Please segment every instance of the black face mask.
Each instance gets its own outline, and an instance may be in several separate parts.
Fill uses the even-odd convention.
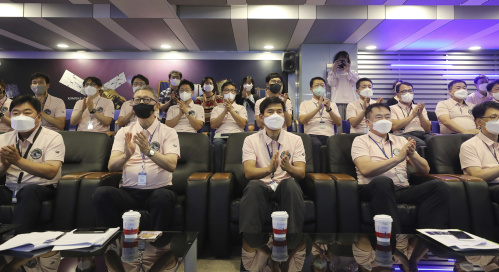
[[[279,93],[281,90],[281,85],[276,83],[277,84],[270,84],[269,87],[270,91],[275,94]]]
[[[137,117],[142,119],[146,119],[150,117],[153,114],[154,110],[154,105],[150,105],[142,103],[140,103],[133,106],[133,109]]]

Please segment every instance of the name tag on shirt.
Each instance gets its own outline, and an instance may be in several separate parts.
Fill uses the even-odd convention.
[[[402,174],[398,169],[395,169],[395,172],[397,177],[401,183],[406,183],[406,180]]]
[[[144,172],[140,172],[138,175],[138,185],[141,186],[145,186],[146,184],[147,178],[147,174]]]
[[[93,130],[93,120],[90,120],[88,124],[88,128],[89,130]]]
[[[320,127],[321,129],[325,129],[325,121],[320,121]]]

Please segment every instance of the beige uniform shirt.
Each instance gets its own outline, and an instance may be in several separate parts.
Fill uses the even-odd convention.
[[[66,107],[64,101],[60,98],[49,95],[48,95],[45,101],[42,105],[42,111],[46,113],[48,115],[54,118],[58,118],[62,117],[66,118]],[[57,127],[42,119],[42,126],[52,130],[59,131],[61,130],[57,128]]]
[[[244,132],[244,128],[241,128],[237,123],[229,112],[227,112],[223,120],[221,125],[216,129],[216,133],[233,133]],[[245,107],[237,104],[233,102],[232,106],[237,114],[246,120],[247,120],[247,112]],[[220,104],[212,110],[211,115],[211,119],[215,119],[224,112],[225,108],[224,104]]]
[[[347,105],[346,114],[346,120],[348,120],[351,118],[355,117],[361,113],[364,110],[363,105],[363,100],[359,98],[359,99],[353,102],[351,102]],[[366,118],[364,117],[357,127],[355,127],[351,126],[350,131],[350,133],[367,133],[368,131],[368,127],[366,122]],[[376,103],[376,100],[370,99],[369,104],[370,105]]]
[[[400,120],[404,119],[410,115],[412,111],[418,105],[412,104],[410,105],[412,106],[407,106],[399,102],[398,104],[390,106],[391,112],[392,120]],[[394,131],[394,134],[398,135],[399,134],[411,132],[416,131],[424,131],[424,129],[422,128],[420,120],[418,116],[416,115],[407,126],[400,130]],[[428,118],[427,112],[425,108],[423,108],[423,115],[427,120]]]
[[[174,128],[177,132],[184,132],[197,133],[197,131],[193,128],[188,119],[186,115],[182,113],[182,116],[177,124]],[[205,122],[205,115],[203,107],[194,103],[192,100],[187,106],[187,111],[195,111],[194,115],[195,119],[200,121]],[[176,118],[181,111],[179,105],[172,105],[168,110],[166,120],[171,120]]]
[[[105,126],[96,118],[90,113],[87,107],[84,111],[81,118],[80,122],[79,122],[77,131],[86,131],[101,132],[105,133],[110,131],[110,126]],[[98,96],[93,99],[94,107],[96,111],[101,113],[107,117],[114,118],[114,105],[112,101],[106,98]],[[82,110],[83,100],[80,100],[76,102],[71,116],[78,114],[77,113]],[[88,128],[90,120],[93,122],[93,129]]]
[[[443,115],[449,115],[450,119],[463,128],[467,130],[475,129],[476,127],[472,113],[472,109],[474,106],[474,104],[468,103],[464,103],[460,106],[458,102],[451,98],[444,101],[440,101],[437,105],[435,111],[437,118]],[[448,134],[457,133],[444,125],[443,123],[439,121],[441,134]]]
[[[460,148],[460,158],[461,168],[464,170],[469,167],[479,167],[484,170],[499,166],[498,157],[499,151],[499,147],[498,143],[493,141],[480,132],[477,135],[463,143]],[[488,183],[499,183],[499,178],[498,178]]]
[[[327,113],[324,106],[309,122],[308,124],[304,124],[304,131],[306,134],[317,135],[331,136],[335,134],[333,121],[330,116],[328,112]],[[317,108],[319,101],[314,98],[312,100],[301,102],[299,110],[299,115],[305,115],[313,111]],[[330,104],[332,112],[341,118],[337,105],[333,102]],[[322,125],[321,122],[325,122]]]

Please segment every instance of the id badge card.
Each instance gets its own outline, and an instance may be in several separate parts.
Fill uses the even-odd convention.
[[[138,175],[138,185],[141,186],[145,186],[146,184],[147,178],[147,174],[144,172],[140,172]]]
[[[325,129],[325,121],[320,121],[320,127],[321,129]]]
[[[93,128],[93,120],[90,120],[88,123],[88,128],[89,130],[93,130],[94,126]]]
[[[401,183],[406,183],[406,180],[402,174],[398,169],[395,169],[395,172],[397,177]]]
[[[270,184],[269,184],[271,189],[274,191],[276,191],[277,185],[277,183],[276,182],[272,180]]]
[[[13,193],[12,198],[12,202],[13,204],[17,203],[17,195],[18,189],[16,189]]]

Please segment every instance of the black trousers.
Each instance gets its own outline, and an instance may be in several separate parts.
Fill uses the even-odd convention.
[[[215,165],[215,172],[221,172],[223,155],[223,146],[226,144],[227,140],[226,138],[218,138],[213,140],[214,149]]]
[[[322,146],[327,144],[328,136],[320,135],[309,135],[311,140],[313,155],[314,172],[317,173],[321,173],[321,150],[320,152],[321,146]]]
[[[123,213],[130,210],[145,209],[149,210],[153,230],[166,231],[173,221],[174,210],[177,199],[176,194],[172,191],[170,186],[154,189],[144,189],[118,188],[107,186],[103,186],[97,188],[92,197],[92,202],[96,217],[96,225],[100,227],[122,227],[122,217]]]
[[[437,180],[428,181],[419,185],[405,187],[399,186],[395,186],[390,178],[384,176],[380,176],[372,180],[369,184],[360,186],[359,191],[361,199],[371,203],[374,215],[381,214],[386,214],[391,216],[393,220],[392,227],[392,232],[396,234],[401,233],[401,223],[398,217],[397,207],[397,203],[412,204],[418,206],[418,228],[448,228],[450,219],[449,214],[450,209],[449,204],[448,188],[445,182]]]
[[[302,190],[298,184],[294,179],[290,178],[281,181],[277,187],[275,192],[263,182],[259,180],[254,180],[250,181],[244,190],[240,206],[239,229],[240,233],[258,233],[262,232],[268,212],[268,205],[271,201],[279,203],[280,211],[285,211],[289,214],[288,223],[288,233],[301,233],[304,221],[305,207]]]
[[[400,136],[407,138],[411,137],[412,140],[413,138],[416,142],[416,148],[418,148],[422,146],[426,146],[426,140],[427,140],[433,136],[429,133],[422,131],[413,131],[411,132],[400,134]]]
[[[22,224],[16,230],[17,233],[25,233],[36,229],[38,224],[43,202],[55,199],[55,187],[52,185],[42,186],[40,185],[30,184],[22,187],[17,193],[17,203],[13,215],[12,224]],[[0,186],[0,205],[7,205],[12,204],[12,198],[13,192],[5,186]]]
[[[499,203],[499,183],[489,183],[489,189],[491,200],[496,203]]]

